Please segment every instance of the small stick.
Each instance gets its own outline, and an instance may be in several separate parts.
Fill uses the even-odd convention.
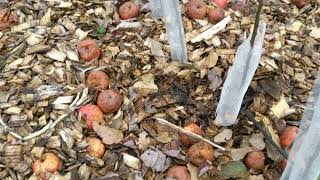
[[[260,17],[263,5],[263,0],[259,0],[259,4],[256,14],[255,18],[255,22],[253,32],[250,43],[251,43],[251,47],[255,46],[254,45],[255,39],[257,34],[260,18]]]
[[[226,149],[216,144],[205,138],[204,138],[201,136],[186,130],[176,125],[171,123],[164,119],[156,117],[152,117],[161,123],[170,127],[174,129],[195,139],[203,141],[223,151],[226,151]]]
[[[251,122],[253,122],[256,128],[259,129],[266,139],[276,148],[285,159],[288,159],[288,154],[280,147],[276,144],[270,136],[260,125],[255,119],[253,114],[252,113],[248,111],[244,111],[242,110],[243,113],[248,117]]]

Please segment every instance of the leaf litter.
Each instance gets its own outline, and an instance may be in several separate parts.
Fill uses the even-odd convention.
[[[245,116],[239,115],[237,124],[227,129],[215,126],[212,122],[215,118],[215,110],[220,97],[221,89],[234,59],[236,50],[249,33],[254,21],[253,16],[249,17],[227,8],[225,18],[217,24],[210,23],[207,18],[195,21],[186,15],[186,0],[180,2],[181,13],[187,42],[188,64],[182,64],[170,58],[171,52],[163,20],[154,18],[148,8],[142,9],[138,18],[122,21],[118,13],[118,7],[125,1],[31,1],[23,0],[9,1],[5,0],[0,2],[0,144],[0,158],[4,160],[0,167],[0,179],[28,179],[37,178],[32,169],[32,164],[46,152],[52,152],[61,159],[64,169],[55,172],[49,179],[160,179],[165,177],[166,170],[175,165],[187,166],[193,179],[232,178],[265,179],[280,179],[278,164],[282,156]],[[315,1],[300,9],[287,2],[271,2],[266,2],[262,16],[268,23],[262,59],[244,99],[244,106],[254,113],[258,122],[268,132],[275,143],[280,145],[279,138],[284,127],[288,124],[298,125],[304,105],[309,94],[316,74],[320,56],[319,41],[318,6]],[[87,87],[86,80],[89,72],[99,70],[108,74],[110,82],[108,89],[112,89],[124,95],[122,106],[114,113],[103,113],[103,124],[93,123],[94,131],[87,131],[85,120],[79,117],[78,108],[86,104],[95,104],[99,91]],[[193,136],[212,145],[215,151],[215,160],[200,167],[191,164],[188,155],[189,146],[183,145],[180,141],[180,133],[184,126],[192,122],[198,124],[204,132],[204,137]],[[266,157],[265,171],[247,172],[242,161],[246,154],[254,150],[262,150]],[[77,48],[79,41],[87,39],[94,40],[102,54],[94,61],[86,62],[82,60]],[[85,139],[90,136],[98,137],[104,144],[105,152],[102,158],[90,157],[87,152],[87,144]],[[147,1],[133,1],[143,7],[147,7]],[[251,8],[256,9],[256,2],[248,1]],[[153,117],[166,120],[164,124]]]

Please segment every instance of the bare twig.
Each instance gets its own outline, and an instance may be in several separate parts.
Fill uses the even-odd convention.
[[[156,117],[152,117],[161,123],[170,127],[176,130],[193,138],[207,143],[223,151],[227,151],[226,150],[225,148],[218,145],[205,138],[201,136],[186,130],[176,125],[171,123],[164,119]]]
[[[248,117],[251,122],[253,122],[257,129],[259,129],[266,139],[276,148],[285,159],[288,159],[288,154],[280,147],[276,144],[270,136],[260,125],[255,119],[253,114],[252,113],[248,111],[244,111],[242,110],[243,113]]]
[[[260,19],[260,17],[263,5],[263,0],[259,0],[259,4],[256,14],[255,18],[255,22],[253,32],[250,43],[251,43],[251,47],[253,47],[257,33]]]

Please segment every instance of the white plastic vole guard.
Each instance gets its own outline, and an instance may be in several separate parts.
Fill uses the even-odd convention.
[[[185,35],[182,21],[181,14],[179,10],[179,1],[177,0],[150,0],[150,4],[152,13],[156,18],[161,18],[165,21],[167,38],[170,45],[171,51],[171,57],[180,61],[181,62],[187,62],[187,50],[186,46]]]
[[[320,178],[320,115],[320,73],[318,72],[317,78],[314,83],[313,89],[309,98],[306,106],[301,120],[300,125],[299,131],[296,138],[290,151],[289,157],[286,168],[282,175],[281,180],[316,180]]]
[[[248,88],[260,61],[262,52],[262,48],[266,29],[266,24],[264,21],[260,21],[256,38],[255,37],[255,42],[253,47],[251,47],[250,42],[252,34],[240,45],[236,53],[234,63],[228,73],[226,80],[225,80],[219,102],[216,111],[217,115],[214,123],[219,126],[229,126],[235,124],[240,110],[243,98]]]

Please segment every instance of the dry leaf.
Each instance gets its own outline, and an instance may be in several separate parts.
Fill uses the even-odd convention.
[[[209,87],[212,91],[216,91],[217,89],[218,88],[219,88],[222,83],[222,79],[220,75],[220,72],[216,69],[212,69],[214,70],[210,70],[208,73],[208,79],[210,83]]]
[[[226,142],[231,139],[232,135],[232,130],[230,129],[223,129],[223,131],[217,134],[214,138],[214,142],[219,143]]]
[[[148,149],[148,150],[144,152],[141,156],[141,159],[147,167],[149,167],[158,172],[159,172],[163,171],[165,167],[166,155],[161,152],[160,150],[156,149]]]
[[[138,143],[137,141],[138,147],[139,149],[144,151],[149,147],[150,143],[150,138],[146,136],[148,136],[148,133],[144,131],[139,134]]]
[[[246,147],[242,148],[236,149],[231,149],[231,154],[232,160],[236,161],[241,160],[243,159],[248,152],[252,151],[252,148],[250,147]]]
[[[94,130],[100,138],[102,138],[103,143],[108,144],[106,145],[116,144],[120,143],[123,139],[123,133],[119,130],[111,128],[107,126],[101,125],[95,121],[93,123],[93,128]]]
[[[249,140],[250,144],[254,147],[259,150],[263,150],[265,147],[264,137],[262,133],[257,133],[259,134],[252,134]]]

